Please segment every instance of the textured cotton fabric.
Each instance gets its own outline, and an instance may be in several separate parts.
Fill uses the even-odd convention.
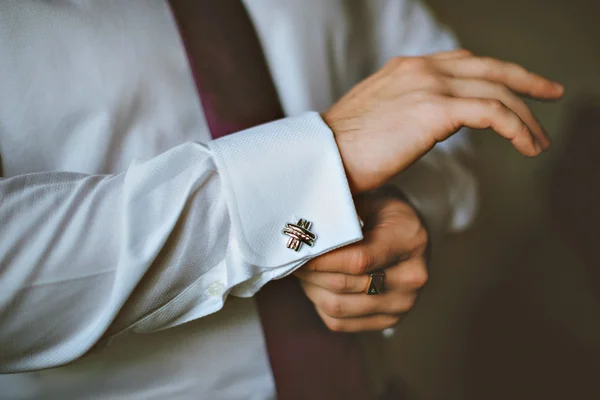
[[[25,372],[0,376],[0,398],[155,398],[260,399],[273,397],[274,390],[257,313],[250,297],[267,281],[288,274],[311,257],[361,238],[360,230],[337,150],[329,129],[313,110],[322,111],[371,70],[393,55],[426,53],[454,47],[453,38],[435,25],[419,3],[404,1],[357,2],[356,10],[343,2],[252,0],[246,2],[261,39],[285,112],[292,117],[209,143],[209,135],[178,33],[167,5],[162,1],[131,2],[107,1],[36,2],[14,0],[0,4],[0,153],[3,178],[0,182],[0,373]],[[465,227],[472,217],[474,200],[471,176],[452,154],[467,145],[465,137],[454,137],[398,179],[421,184],[414,191],[408,182],[403,189],[445,228]],[[287,250],[280,227],[300,216],[312,220],[318,241],[298,254]]]

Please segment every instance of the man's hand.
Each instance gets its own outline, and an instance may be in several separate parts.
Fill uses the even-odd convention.
[[[418,290],[427,282],[426,254],[428,235],[414,209],[391,191],[381,190],[375,193],[368,193],[356,199],[357,210],[364,222],[364,240],[360,242],[331,252],[316,258],[295,272],[300,279],[307,295],[314,304],[318,313],[329,328],[334,331],[353,332],[371,330],[381,330],[394,325],[399,321],[401,315],[410,309],[414,304]],[[377,295],[366,295],[369,280],[368,271],[384,268],[386,273],[384,293]]]
[[[333,131],[353,194],[379,187],[425,154],[438,142],[445,140],[464,126],[477,129],[490,128],[509,140],[523,155],[534,156],[550,146],[550,141],[526,103],[514,92],[540,99],[559,99],[563,93],[563,87],[514,64],[490,58],[475,57],[465,49],[422,57],[398,57],[391,60],[379,71],[356,86],[339,101],[323,114],[323,118]]]

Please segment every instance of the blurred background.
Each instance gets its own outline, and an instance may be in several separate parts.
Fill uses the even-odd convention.
[[[476,166],[481,192],[481,211],[475,226],[467,232],[449,237],[435,247],[429,282],[414,309],[401,322],[394,337],[382,344],[374,337],[365,337],[374,371],[388,360],[405,399],[600,399],[600,257],[600,119],[600,0],[543,1],[493,0],[427,0],[437,17],[453,29],[465,47],[480,55],[488,55],[517,62],[531,70],[559,81],[567,87],[565,99],[555,104],[531,103],[534,111],[551,136],[554,145],[548,153],[534,160],[522,157],[497,135],[482,132],[475,135],[479,159]]]

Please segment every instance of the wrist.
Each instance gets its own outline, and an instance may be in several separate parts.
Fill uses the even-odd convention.
[[[355,133],[358,131],[358,127],[353,127],[347,123],[347,119],[340,118],[333,112],[329,110],[321,115],[321,117],[325,123],[331,130],[340,155],[348,183],[352,195],[356,195],[368,190],[365,180],[359,172],[361,169],[355,166],[358,152]]]

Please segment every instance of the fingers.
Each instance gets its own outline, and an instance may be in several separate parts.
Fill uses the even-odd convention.
[[[393,326],[399,322],[401,316],[378,315],[356,318],[342,318],[344,319],[330,317],[317,308],[317,312],[330,330],[337,332],[349,332],[376,331],[380,331]]]
[[[395,291],[406,292],[415,291],[423,287],[427,282],[429,277],[425,258],[421,256],[404,262],[397,265],[386,270],[385,286],[385,290],[390,291]]]
[[[427,56],[429,57],[438,60],[458,59],[473,56],[472,52],[468,50],[464,49],[456,49],[456,50],[434,53]]]
[[[353,275],[363,275],[370,271],[390,266],[409,258],[414,254],[422,253],[426,247],[428,239],[427,232],[416,215],[407,215],[399,209],[395,211],[393,203],[392,206],[383,208],[380,212],[384,218],[372,229],[366,232],[363,241],[327,253],[310,261],[305,267],[311,271],[341,273]]]
[[[315,272],[305,268],[300,268],[295,273],[296,276],[305,282],[322,288],[332,292],[340,294],[359,293],[366,293],[370,278],[368,274],[360,275],[353,275],[341,273],[323,272]]]
[[[379,314],[397,315],[406,312],[411,309],[416,299],[416,291],[402,292],[388,292],[378,295],[370,296],[363,293],[357,294],[337,294],[329,291],[318,286],[303,282],[302,283],[305,292],[309,298],[320,311],[333,318],[351,318],[362,317]]]
[[[484,102],[476,106],[478,110],[486,109],[486,113],[479,116],[479,121],[475,121],[476,116],[472,113],[465,116],[475,127],[486,125],[496,130],[500,134],[510,139],[520,152],[529,156],[537,155],[543,149],[549,149],[551,141],[524,101],[515,92],[542,99],[559,99],[565,91],[561,85],[539,75],[535,74],[516,64],[489,58],[472,56],[468,51],[458,50],[456,51],[439,53],[422,58],[420,63],[415,62],[413,67],[421,75],[414,81],[420,90],[432,91],[444,95],[473,100],[472,104],[479,99],[487,100],[487,106]],[[527,139],[530,134],[535,140]],[[462,106],[454,104],[458,109]],[[468,101],[462,101],[463,106]]]
[[[495,99],[499,100],[520,117],[521,120],[526,123],[529,129],[537,141],[544,150],[550,148],[550,140],[537,120],[523,99],[508,89],[503,85],[479,79],[450,79],[448,83],[452,95],[457,97],[470,98]]]
[[[479,57],[468,57],[464,58],[441,60],[437,67],[442,72],[446,74],[457,78],[478,79],[483,79],[503,84],[512,90],[522,94],[541,99],[558,99],[563,95],[564,89],[561,85],[537,74],[531,72],[516,64],[491,58]]]
[[[351,332],[383,330],[395,325],[400,320],[400,315],[410,310],[413,306],[417,296],[417,290],[427,282],[427,271],[424,258],[420,257],[386,269],[386,290],[384,294],[373,296],[366,295],[365,290],[352,294],[340,294],[323,287],[302,281],[303,288],[309,299],[313,302],[318,313],[329,329],[336,331]],[[331,279],[333,275],[340,276],[344,274],[323,273],[310,271],[301,274],[304,278],[308,276],[311,281],[319,281],[320,277]],[[362,277],[346,275],[351,283],[354,279],[357,288],[363,283],[368,283]],[[351,288],[352,284],[343,283],[346,288]],[[322,280],[323,284],[327,285],[332,281]]]
[[[358,276],[340,273],[322,272],[316,272],[303,268],[295,271],[295,275],[305,282],[337,294],[355,294],[366,293],[370,279],[368,274]],[[385,292],[393,291],[408,292],[419,289],[424,286],[428,279],[427,267],[423,257],[419,257],[402,262],[397,265],[385,269]]]
[[[510,140],[514,147],[525,156],[537,156],[542,150],[541,146],[534,141],[532,133],[525,122],[514,112],[507,107],[502,101],[495,99],[455,98],[447,104],[450,119],[457,131],[462,125],[474,129],[483,129],[490,128],[502,136]],[[438,138],[438,141],[446,139],[447,138]]]

